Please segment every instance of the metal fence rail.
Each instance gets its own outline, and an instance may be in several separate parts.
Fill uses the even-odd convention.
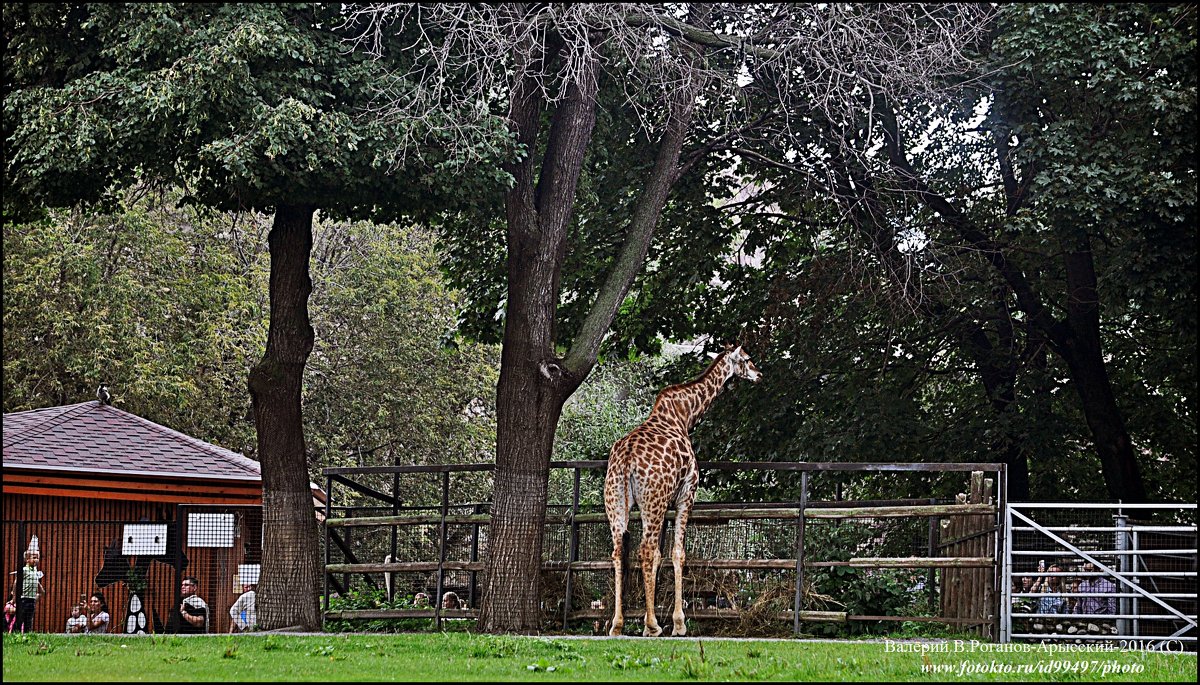
[[[1005,516],[1010,533],[1005,551],[1002,641],[1023,640],[1079,642],[1135,642],[1160,649],[1183,644],[1194,651],[1197,637],[1197,534],[1195,504],[1022,503],[1008,505]]]

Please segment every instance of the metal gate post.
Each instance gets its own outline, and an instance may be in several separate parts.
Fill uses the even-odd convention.
[[[1011,534],[1007,535],[1002,534],[1004,544],[1002,553],[997,560],[1001,567],[1002,590],[1001,595],[1001,618],[999,642],[1003,644],[1009,643],[1012,630],[1012,583],[1011,572],[1012,538]],[[1004,523],[1004,530],[1011,532],[1012,522],[1011,505],[1005,504],[1002,509],[1002,516]]]
[[[1115,544],[1114,549],[1121,553],[1130,549],[1128,532],[1118,529],[1114,534],[1115,538]],[[1132,569],[1133,556],[1126,554],[1118,554],[1118,560],[1119,568],[1122,574],[1129,573]],[[1129,618],[1119,618],[1116,622],[1119,636],[1127,636],[1135,634],[1129,630],[1131,626]],[[1118,599],[1119,605],[1118,615],[1130,615],[1132,608],[1130,598],[1122,597]],[[1113,516],[1115,527],[1119,529],[1128,528],[1128,517],[1118,508],[1118,513]]]

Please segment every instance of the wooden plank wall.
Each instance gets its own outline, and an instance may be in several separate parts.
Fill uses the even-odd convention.
[[[176,507],[172,504],[27,495],[6,495],[3,499],[3,567],[6,596],[11,589],[15,571],[20,564],[31,535],[38,535],[46,593],[39,601],[34,621],[35,631],[63,632],[73,604],[96,590],[103,592],[113,618],[109,632],[123,632],[128,612],[129,592],[122,581],[100,589],[94,582],[103,564],[104,548],[121,537],[124,522],[174,523]],[[246,507],[186,507],[182,512],[234,512],[238,533],[232,548],[183,548],[189,562],[183,574],[198,577],[200,596],[210,605],[211,632],[229,632],[230,624],[228,608],[240,593],[236,576],[239,563],[258,562],[261,549],[261,509]],[[164,627],[178,591],[176,570],[166,563],[150,563],[146,601],[151,624],[155,612]],[[21,521],[26,521],[24,539],[18,539]]]

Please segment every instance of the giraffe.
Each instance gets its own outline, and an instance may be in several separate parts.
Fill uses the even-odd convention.
[[[730,351],[728,345],[698,379],[670,386],[660,391],[648,419],[611,447],[604,488],[605,509],[612,536],[615,585],[614,613],[609,634],[614,637],[622,634],[624,619],[622,603],[623,539],[632,505],[635,501],[642,515],[643,534],[639,550],[645,593],[646,614],[643,636],[655,637],[661,634],[654,607],[656,575],[661,561],[660,535],[668,506],[674,498],[677,513],[672,560],[674,571],[675,602],[672,617],[675,637],[686,635],[682,598],[682,567],[685,560],[684,537],[699,480],[698,471],[689,433],[730,378],[734,375],[757,383],[761,378],[760,372],[740,346]]]

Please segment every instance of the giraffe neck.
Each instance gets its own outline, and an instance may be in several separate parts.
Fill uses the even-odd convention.
[[[656,414],[664,415],[680,423],[689,431],[693,428],[701,416],[706,412],[722,389],[732,373],[725,359],[726,354],[722,352],[699,378],[691,382],[670,387],[662,392],[652,412],[652,416]]]

